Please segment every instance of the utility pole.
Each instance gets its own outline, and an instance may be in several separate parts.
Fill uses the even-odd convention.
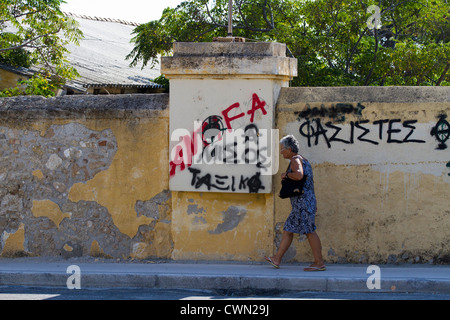
[[[228,32],[227,37],[218,37],[213,39],[214,42],[245,42],[245,38],[239,37],[233,37],[233,1],[229,0],[228,17]]]
[[[232,14],[233,1],[231,0],[229,0],[229,4],[228,19],[228,37],[233,37],[233,36],[232,32],[233,34],[232,18],[233,17]]]

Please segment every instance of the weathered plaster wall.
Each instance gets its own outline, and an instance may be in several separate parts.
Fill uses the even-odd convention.
[[[286,57],[286,45],[277,43],[214,43],[174,43],[173,56],[162,58],[161,71],[171,81],[170,100],[170,188],[172,192],[172,234],[174,242],[173,259],[180,259],[259,261],[273,252],[273,210],[274,206],[272,178],[273,154],[278,155],[278,142],[272,134],[276,112],[275,107],[281,87],[287,87],[291,78],[296,75],[296,59]]]
[[[168,189],[167,139],[168,135],[168,95],[122,95],[118,96],[96,97],[92,96],[45,99],[37,97],[8,98],[0,100],[0,233],[1,237],[0,252],[2,256],[33,255],[61,255],[65,257],[87,255],[124,258],[169,257],[173,247],[170,230],[171,216],[170,193]]]
[[[317,226],[322,242],[325,259],[330,262],[374,263],[393,262],[450,263],[450,167],[450,149],[448,117],[450,113],[449,88],[413,87],[406,88],[394,87],[357,87],[353,88],[288,88],[282,90],[278,104],[277,127],[281,130],[280,135],[293,134],[300,140],[301,152],[313,164],[316,192],[318,201]],[[302,237],[297,237],[287,256],[290,260],[305,261],[312,259],[307,241]],[[278,243],[284,221],[290,210],[289,202],[276,199],[275,219]],[[284,171],[286,162],[279,164]]]
[[[28,78],[27,76],[14,73],[4,69],[0,69],[0,91],[4,90],[5,89],[16,87],[18,82],[23,80],[27,80]]]
[[[170,168],[169,163],[170,143],[168,95],[83,96],[48,99],[29,97],[0,99],[0,256],[84,256],[185,259],[255,261],[272,252],[279,242],[283,224],[290,210],[289,201],[277,198],[280,171],[273,177],[273,192],[256,194],[194,191],[169,191]],[[450,111],[448,88],[284,88],[281,92],[276,109],[276,125],[281,135],[294,134],[301,141],[301,153],[313,163],[318,204],[317,224],[327,262],[377,263],[390,262],[450,263],[450,213],[449,208],[450,158],[448,116]],[[286,261],[308,261],[312,259],[307,241],[297,236],[286,257]],[[284,170],[288,163],[281,161],[280,170]]]
[[[273,250],[273,197],[269,194],[247,194],[215,193],[173,192],[173,219],[172,226],[174,246],[173,258],[180,260],[224,260],[247,261],[258,261],[265,255],[270,254]]]

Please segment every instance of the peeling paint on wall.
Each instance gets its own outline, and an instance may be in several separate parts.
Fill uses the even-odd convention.
[[[183,192],[172,192],[172,212],[173,216],[172,225],[172,233],[174,240],[173,259],[227,260],[256,261],[268,254],[272,254],[273,214],[273,195],[257,194],[205,193]]]
[[[166,140],[168,129],[168,117],[164,109],[148,112],[144,108],[129,115],[115,108],[116,101],[124,101],[119,97],[85,97],[84,103],[93,103],[91,107],[80,107],[79,100],[68,97],[61,99],[21,98],[1,99],[0,104],[12,103],[7,115],[0,119],[0,224],[0,255],[60,255],[66,258],[89,255],[111,258],[126,258],[169,257],[173,246],[170,233],[171,213],[168,179],[162,172],[167,172],[167,163],[162,155],[167,154]],[[130,199],[127,203],[128,213],[110,210],[115,195],[122,193]],[[111,202],[100,203],[105,192],[112,197]],[[146,244],[137,254],[135,249],[138,242]],[[153,97],[136,97],[132,101],[146,100],[151,101]],[[103,112],[96,112],[104,103],[109,107]],[[98,179],[104,185],[94,185]],[[52,104],[59,105],[51,112]],[[21,116],[16,118],[16,109]],[[158,130],[156,135],[151,128]],[[107,181],[101,179],[108,175]],[[138,118],[144,115],[144,121]],[[128,197],[133,193],[137,197]],[[29,103],[33,106],[24,106]]]
[[[33,229],[34,225],[48,218],[58,230],[63,220],[71,218],[71,213],[61,210],[69,202],[67,191],[76,183],[81,181],[85,182],[109,166],[117,148],[117,144],[110,130],[98,131],[93,131],[80,124],[74,123],[60,125],[52,125],[41,130],[12,128],[0,125],[0,134],[2,138],[0,148],[0,155],[2,159],[2,165],[0,171],[2,187],[0,191],[0,199],[2,203],[0,210],[0,231],[14,232],[19,223],[25,223],[27,230]],[[32,243],[31,238],[27,236],[26,243]],[[54,241],[50,241],[47,246],[51,248]],[[50,225],[42,231],[51,229]],[[105,141],[104,145],[100,145],[100,141]]]
[[[26,250],[24,246],[25,232],[25,227],[22,223],[17,230],[13,233],[9,233],[5,230],[1,235],[0,241],[2,250],[0,257],[13,257],[19,255],[25,255],[27,254]]]
[[[167,128],[164,123],[153,120],[141,120],[139,125],[131,126],[131,124],[115,126],[113,131],[118,143],[119,147],[109,167],[87,182],[75,184],[69,191],[69,200],[76,202],[81,200],[88,201],[94,201],[108,209],[116,226],[125,234],[131,238],[136,235],[140,226],[152,223],[156,218],[136,212],[136,205],[143,207],[141,203],[161,192],[160,185],[169,179],[161,174],[160,159],[167,154],[167,147],[161,137],[167,135]],[[153,177],[156,173],[164,179],[156,184]],[[155,131],[159,134],[151,134]]]
[[[208,232],[211,234],[220,234],[234,229],[238,227],[239,223],[244,219],[247,213],[247,209],[240,207],[230,206],[227,210],[222,212],[223,222],[217,225],[217,227],[213,230]]]
[[[48,217],[54,223],[56,227],[59,227],[61,222],[65,218],[70,218],[72,214],[68,213],[63,213],[59,207],[56,203],[50,200],[33,200],[31,211],[35,217]]]

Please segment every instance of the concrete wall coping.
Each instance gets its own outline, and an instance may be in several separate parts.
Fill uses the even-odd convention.
[[[68,96],[49,98],[44,98],[40,96],[22,96],[0,99],[0,118],[7,119],[38,119],[55,117],[69,119],[82,117],[87,118],[127,118],[153,116],[158,112],[169,108],[169,94],[127,94],[125,95],[98,95]]]
[[[278,102],[278,105],[285,105],[302,102],[366,102],[389,103],[423,103],[450,102],[450,87],[410,87],[394,86],[392,87],[306,87],[282,88]]]

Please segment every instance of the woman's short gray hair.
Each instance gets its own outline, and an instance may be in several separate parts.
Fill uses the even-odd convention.
[[[280,140],[280,144],[286,148],[290,148],[292,152],[297,153],[299,152],[299,144],[296,138],[292,135],[287,135]]]

